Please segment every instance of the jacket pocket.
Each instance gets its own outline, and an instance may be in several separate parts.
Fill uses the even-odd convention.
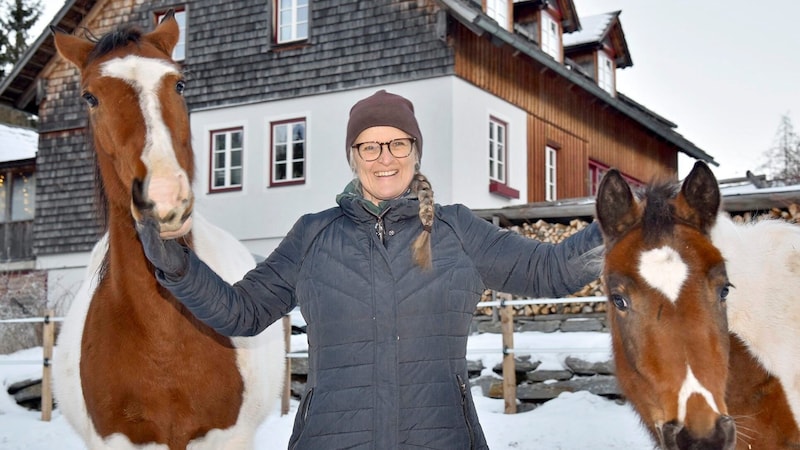
[[[460,375],[456,375],[456,379],[458,390],[459,390],[463,417],[468,434],[469,442],[469,449],[471,450],[475,448],[474,428],[471,419],[472,414],[471,409],[471,401],[467,389],[469,389],[468,384],[464,382],[464,381]]]
[[[292,450],[296,449],[304,431],[306,426],[310,406],[314,391],[312,387],[311,389],[307,391],[298,408],[298,411],[295,417],[293,431],[289,443],[288,448]]]

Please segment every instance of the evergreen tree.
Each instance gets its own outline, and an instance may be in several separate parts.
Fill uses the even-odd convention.
[[[771,179],[788,184],[800,183],[800,136],[796,133],[788,113],[783,115],[775,136],[772,146],[763,153],[764,162],[761,167]]]
[[[0,78],[4,77],[13,65],[17,62],[28,47],[29,31],[37,22],[43,11],[41,0],[4,0],[2,4],[3,8],[2,17],[0,17],[0,30],[2,34],[0,41]]]

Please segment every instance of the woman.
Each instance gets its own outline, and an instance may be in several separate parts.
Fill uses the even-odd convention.
[[[473,314],[483,291],[487,288],[529,296],[550,297],[570,294],[599,276],[596,250],[603,240],[594,224],[558,245],[544,244],[501,229],[478,217],[463,205],[434,206],[430,182],[418,171],[424,142],[410,100],[382,90],[352,106],[347,127],[346,157],[356,177],[337,198],[338,207],[301,217],[272,254],[232,287],[215,275],[193,252],[172,241],[161,241],[153,219],[145,219],[138,228],[145,251],[155,267],[160,282],[202,320],[222,334],[232,336],[253,336],[298,305],[307,323],[309,355],[307,390],[301,401],[289,447],[301,449],[369,448],[374,449],[481,449],[488,448],[473,405],[466,366],[466,344]]]

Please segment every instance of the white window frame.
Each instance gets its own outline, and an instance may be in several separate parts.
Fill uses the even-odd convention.
[[[186,56],[186,9],[175,9],[174,16],[179,27],[179,38],[177,43],[172,52],[172,59],[177,62],[184,61]],[[156,24],[160,23],[166,13],[167,12],[156,13]]]
[[[489,117],[489,124],[488,147],[489,179],[503,184],[507,184],[507,158],[508,154],[507,150],[508,140],[508,124],[494,117]]]
[[[310,14],[310,4],[309,0],[277,0],[274,2],[275,8],[275,38],[277,43],[280,44],[308,39],[309,34]]]
[[[305,183],[308,168],[306,163],[308,150],[307,141],[307,133],[308,129],[306,117],[270,122],[271,136],[270,163],[270,186],[281,186],[291,184],[298,184]],[[296,125],[302,125],[303,129],[303,134],[301,138],[297,138],[292,131]],[[285,165],[285,178],[279,179],[277,177],[279,165]],[[295,176],[293,167],[297,164],[301,164],[302,170],[302,176]],[[277,147],[281,145],[286,146],[283,159],[278,159],[279,152]],[[302,145],[302,153],[299,157],[295,154],[294,150],[297,145]],[[278,132],[279,127],[285,129],[282,134]],[[281,136],[285,137],[285,140],[281,139]]]
[[[509,25],[508,13],[509,11],[509,0],[485,0],[486,8],[486,14],[499,23],[504,29],[508,29]]]
[[[597,52],[597,81],[599,86],[604,90],[613,96],[615,93],[615,68],[614,61],[602,50]]]
[[[560,26],[550,14],[545,10],[541,10],[541,47],[544,52],[552,57],[557,61],[561,62],[562,58],[561,46],[562,48]]]
[[[244,127],[210,130],[210,145],[209,188],[209,192],[219,192],[233,190],[241,190],[243,185],[244,171]],[[222,148],[217,148],[217,136],[224,136],[224,144]],[[235,147],[233,143],[233,137],[236,133],[240,136],[240,145]],[[223,179],[222,184],[217,185],[217,175],[222,173]],[[237,173],[239,176],[239,183],[234,182]],[[218,156],[222,156],[222,161],[219,160]]]
[[[545,149],[545,201],[553,201],[557,200],[557,148],[547,145]]]

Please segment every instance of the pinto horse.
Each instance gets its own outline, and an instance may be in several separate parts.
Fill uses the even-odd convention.
[[[603,280],[609,301],[608,316],[618,384],[659,446],[665,449],[761,449],[800,448],[800,321],[800,227],[783,221],[763,221],[741,226],[719,211],[721,198],[716,178],[704,163],[698,162],[679,188],[675,183],[655,183],[648,186],[642,198],[637,199],[618,171],[609,170],[598,189],[596,215],[604,235],[606,250]]]
[[[194,212],[192,185],[194,157],[190,141],[188,113],[182,94],[185,84],[179,67],[170,56],[180,31],[171,12],[150,34],[133,27],[121,27],[96,42],[54,31],[57,51],[80,70],[82,97],[88,106],[89,123],[106,204],[107,232],[92,252],[86,279],[72,304],[59,336],[54,369],[56,394],[61,411],[91,449],[251,449],[257,426],[276,408],[282,386],[285,360],[282,321],[253,338],[224,338],[198,320],[157,282],[152,265],[147,261],[135,229],[138,207],[146,203],[159,222],[162,238],[181,239],[196,250],[197,255],[229,282],[238,281],[256,262],[241,243]]]

